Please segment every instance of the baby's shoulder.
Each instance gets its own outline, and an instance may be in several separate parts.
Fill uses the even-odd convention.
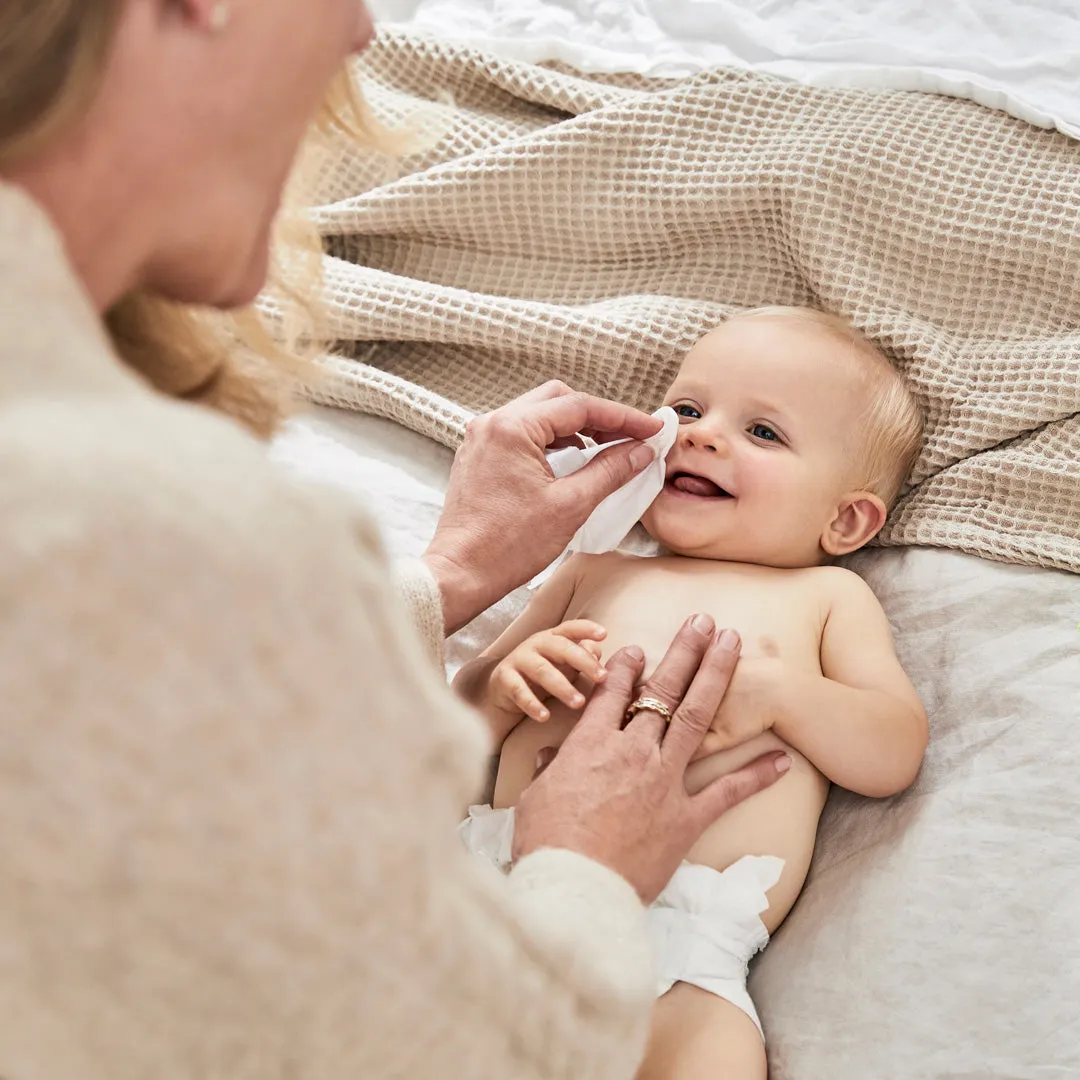
[[[850,570],[840,566],[831,565],[809,568],[799,572],[805,585],[823,602],[830,607],[839,604],[878,604],[876,596],[862,577]]]

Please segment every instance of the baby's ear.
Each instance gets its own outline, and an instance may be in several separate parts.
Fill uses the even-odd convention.
[[[882,499],[871,492],[859,491],[845,496],[837,506],[836,514],[827,525],[821,538],[821,546],[828,555],[836,557],[850,553],[866,545],[883,528],[887,515],[887,508]]]

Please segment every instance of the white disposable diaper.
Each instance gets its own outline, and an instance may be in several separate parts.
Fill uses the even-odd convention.
[[[559,559],[530,582],[530,586],[535,588],[548,578],[567,555],[576,552],[598,554],[615,550],[663,489],[666,475],[666,458],[677,437],[679,418],[672,408],[665,406],[652,414],[664,422],[661,431],[644,442],[654,451],[654,460],[642,471],[600,503],[576,533]],[[605,449],[619,443],[596,444],[584,437],[585,448],[570,447],[550,452],[546,458],[556,478],[565,477],[579,470]]]
[[[657,978],[657,997],[667,992],[677,981],[694,985],[728,1001],[744,1011],[761,1031],[758,1015],[746,987],[749,960],[769,942],[769,935],[759,915],[769,908],[766,892],[778,883],[785,860],[770,856],[745,856],[721,873],[706,866],[683,863],[646,915]],[[467,848],[504,873],[510,868],[514,821],[512,809],[495,810],[488,806],[473,806],[459,830]]]

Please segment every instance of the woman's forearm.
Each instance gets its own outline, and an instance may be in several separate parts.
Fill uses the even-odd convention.
[[[486,589],[483,575],[472,572],[452,558],[429,550],[422,559],[438,588],[444,636],[450,636],[465,626],[501,597]]]

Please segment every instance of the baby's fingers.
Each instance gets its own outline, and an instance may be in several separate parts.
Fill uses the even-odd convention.
[[[584,706],[586,698],[554,665],[542,656],[534,653],[525,662],[522,667],[522,673],[528,681],[571,708],[578,709]],[[596,664],[590,659],[590,665]]]
[[[551,636],[538,644],[538,654],[553,664],[563,666],[585,675],[595,682],[602,681],[607,674],[599,658],[599,645],[594,642],[579,644],[559,636]]]
[[[583,619],[567,620],[552,631],[557,635],[572,641],[583,641],[587,639],[602,640],[606,637],[607,631],[602,625],[591,620]]]
[[[496,705],[509,711],[515,708],[536,721],[543,722],[549,719],[550,713],[537,696],[530,685],[518,670],[507,667],[498,672],[497,678],[498,690]]]

